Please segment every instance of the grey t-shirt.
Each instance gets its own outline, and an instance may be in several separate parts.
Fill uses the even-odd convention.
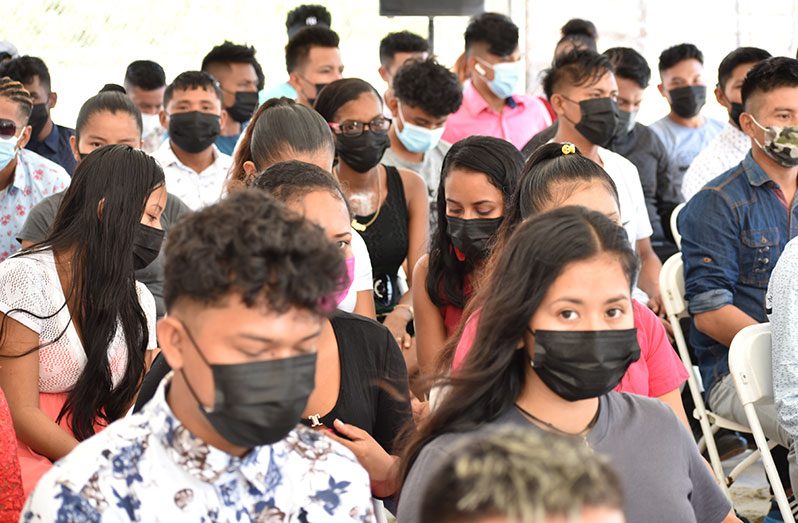
[[[65,193],[61,192],[44,199],[32,208],[22,228],[17,235],[18,242],[26,241],[37,243],[45,239],[54,220]],[[137,280],[145,284],[155,298],[157,317],[161,318],[165,313],[163,298],[164,268],[163,248],[154,262],[143,269],[136,271],[135,275]],[[161,217],[161,224],[165,233],[183,215],[191,211],[178,197],[168,194],[164,211]]]
[[[668,407],[656,400],[635,395],[612,392],[601,398],[599,416],[587,439],[591,448],[607,457],[621,479],[625,503],[624,512],[628,523],[717,523],[722,521],[731,510],[731,505],[715,482],[692,437]],[[474,435],[448,434],[437,438],[423,449],[411,469],[400,495],[397,518],[401,523],[419,523],[421,507],[428,482],[445,460],[449,457],[455,442]],[[527,421],[514,407],[478,431],[483,433],[502,424],[516,424],[542,430]]]
[[[388,148],[385,152],[381,162],[383,164],[411,170],[419,174],[424,180],[427,186],[430,199],[434,203],[437,194],[443,160],[451,146],[448,142],[440,141],[436,146],[425,154],[422,162],[418,163],[408,161],[396,155],[392,149]]]

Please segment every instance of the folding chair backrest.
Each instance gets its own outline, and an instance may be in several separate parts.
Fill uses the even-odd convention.
[[[681,235],[678,230],[677,218],[680,212],[682,211],[686,204],[686,202],[680,204],[675,207],[671,214],[670,219],[670,225],[671,231],[675,241],[677,248],[681,249]]]
[[[665,262],[660,273],[660,288],[665,309],[668,314],[676,316],[680,318],[687,317],[687,304],[684,298],[685,288],[683,269],[683,265],[681,253],[676,253]]]
[[[743,405],[756,402],[762,399],[772,399],[773,395],[771,354],[771,328],[769,323],[763,323],[744,328],[734,337],[729,350],[729,367],[735,382],[738,395]]]

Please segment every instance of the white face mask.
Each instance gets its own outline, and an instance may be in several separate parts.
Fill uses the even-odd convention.
[[[142,123],[143,127],[142,132],[142,136],[146,137],[152,134],[160,132],[162,129],[160,123],[160,117],[158,113],[154,114],[142,114]]]

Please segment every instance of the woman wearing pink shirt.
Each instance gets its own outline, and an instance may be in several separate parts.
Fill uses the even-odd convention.
[[[572,144],[551,143],[541,147],[528,160],[493,252],[494,261],[515,228],[524,220],[539,213],[565,206],[579,205],[602,213],[620,224],[618,196],[614,183],[602,168],[579,153]],[[656,398],[666,403],[685,424],[689,426],[681,399],[680,388],[687,378],[686,370],[669,342],[666,332],[658,317],[645,306],[633,300],[633,314],[641,355],[637,361],[631,364],[615,390]],[[458,370],[473,343],[479,320],[480,305],[484,300],[484,292],[478,292],[468,307],[473,314],[469,315],[457,344],[452,357],[452,370]]]

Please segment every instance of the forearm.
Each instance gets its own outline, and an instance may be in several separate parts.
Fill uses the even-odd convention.
[[[729,347],[734,337],[739,331],[748,326],[759,323],[734,305],[726,305],[716,310],[700,313],[694,315],[694,325],[701,332],[727,347]]]
[[[380,464],[374,469],[379,471],[378,475],[372,475],[372,472],[367,469],[370,475],[372,492],[375,497],[382,498],[388,497],[396,493],[398,489],[398,480],[399,464],[400,460],[398,456],[389,455],[385,453],[381,460]]]
[[[12,413],[15,430],[19,439],[30,447],[33,451],[42,455],[53,461],[57,460],[65,456],[78,444],[77,440],[47,416],[43,411],[35,407],[23,407]]]
[[[353,312],[367,318],[376,319],[376,311],[373,296],[373,291],[370,289],[357,292],[356,304]]]
[[[651,246],[650,242],[646,241],[646,248],[640,251],[641,263],[641,268],[638,285],[649,297],[654,298],[660,296],[659,281],[659,277],[662,266],[661,262]]]

